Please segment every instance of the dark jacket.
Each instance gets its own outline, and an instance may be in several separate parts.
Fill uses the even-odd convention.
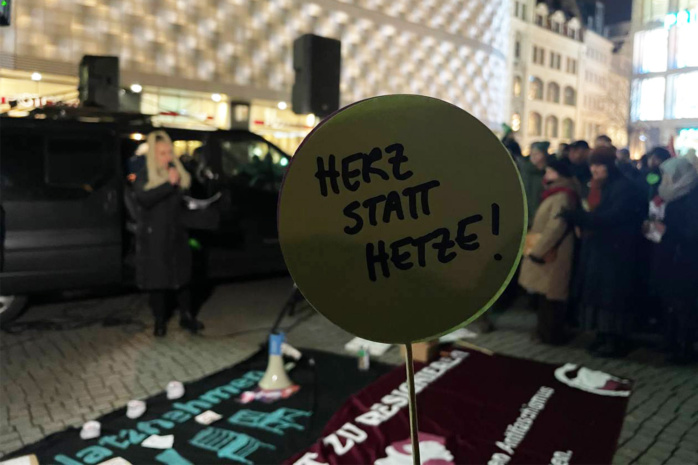
[[[591,172],[589,167],[586,163],[582,164],[575,164],[570,161],[569,158],[562,158],[568,165],[573,175],[577,180],[582,190],[581,193],[582,198],[586,199],[589,193],[589,183],[591,180]]]
[[[134,191],[138,203],[136,241],[136,283],[142,290],[156,290],[177,289],[188,284],[191,278],[192,257],[188,241],[188,233],[182,222],[183,203],[181,190],[167,182],[153,189],[145,190],[144,187],[148,181],[147,170],[143,169],[138,175],[134,185]]]
[[[666,231],[660,243],[655,245],[653,261],[653,277],[651,285],[660,297],[669,300],[673,299],[689,301],[695,305],[698,298],[698,188],[694,188],[687,194],[667,204],[663,221],[666,227]]]
[[[615,314],[623,314],[627,309],[632,294],[636,276],[636,252],[642,239],[641,232],[642,223],[646,216],[646,202],[637,188],[618,171],[612,171],[601,192],[601,202],[593,212],[578,210],[567,215],[571,222],[582,229],[583,238],[576,284],[576,297],[584,306],[599,308]]]
[[[631,162],[627,161],[618,161],[617,166],[620,172],[625,176],[632,181],[637,183],[641,178],[641,172],[635,168],[635,167]]]
[[[540,170],[530,162],[529,158],[519,158],[517,164],[522,180],[526,196],[528,211],[528,224],[529,228],[532,226],[538,206],[540,205],[542,192],[544,191],[543,178],[545,171]]]
[[[661,171],[657,168],[651,170],[649,169],[642,170],[639,175],[637,181],[638,186],[642,189],[648,201],[650,201],[658,195],[658,188],[661,183]],[[650,181],[654,181],[651,184]]]

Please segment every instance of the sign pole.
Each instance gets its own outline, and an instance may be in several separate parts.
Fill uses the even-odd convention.
[[[412,343],[405,344],[406,350],[406,361],[407,379],[409,391],[409,408],[410,428],[412,448],[413,465],[421,465],[418,432],[418,424],[417,411],[416,396],[414,378],[414,372],[412,348]]]

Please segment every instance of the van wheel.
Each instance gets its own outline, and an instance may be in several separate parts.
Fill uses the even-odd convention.
[[[22,295],[13,295],[11,296],[0,296],[0,328],[4,326],[20,316],[25,309],[27,301],[27,297]]]

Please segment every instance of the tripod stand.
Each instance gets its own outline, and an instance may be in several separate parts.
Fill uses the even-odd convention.
[[[284,317],[288,314],[288,316],[292,316],[295,314],[296,306],[305,299],[300,292],[296,284],[294,282],[292,291],[278,315],[271,329],[270,334],[276,334],[281,323]]]

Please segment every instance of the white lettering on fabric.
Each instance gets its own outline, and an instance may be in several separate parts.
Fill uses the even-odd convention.
[[[519,446],[532,426],[534,421],[539,413],[543,410],[547,402],[554,392],[553,388],[542,386],[528,402],[521,407],[519,416],[513,424],[507,426],[505,432],[503,441],[497,441],[495,444],[498,448],[507,453],[507,455],[500,452],[494,453],[487,465],[502,465],[508,462],[514,454],[515,449]]]
[[[371,406],[370,410],[356,417],[354,422],[368,426],[376,427],[398,414],[400,410],[408,406],[408,386],[406,382],[401,384],[389,394],[384,396],[381,401]],[[419,393],[469,356],[467,352],[454,350],[449,357],[443,357],[439,360],[432,363],[415,374],[415,393]],[[363,442],[367,436],[365,432],[352,423],[347,423],[339,430],[323,439],[323,444],[332,447],[335,454],[341,456],[345,454],[357,443]],[[352,430],[354,434],[362,434],[363,439],[359,441],[352,437],[345,436],[343,432]],[[340,441],[339,436],[343,436],[348,440],[344,444]]]

